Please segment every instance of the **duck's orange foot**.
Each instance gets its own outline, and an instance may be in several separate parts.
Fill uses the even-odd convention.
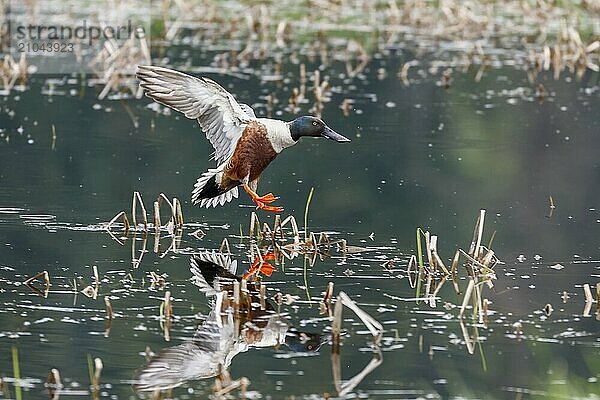
[[[245,190],[250,196],[252,200],[256,205],[258,210],[259,209],[271,212],[283,212],[284,209],[281,207],[267,205],[279,199],[279,197],[273,195],[273,193],[269,193],[263,196],[260,196],[250,188],[247,184],[243,184]]]
[[[270,260],[275,260],[276,257],[274,252],[269,252],[262,257],[262,263],[260,257],[256,257],[248,272],[245,273],[242,278],[245,279],[249,279],[252,275],[261,273],[268,277],[270,277],[275,270],[276,272],[276,267],[265,261]]]
[[[252,200],[263,202],[261,203],[269,204],[279,199],[279,197],[274,196],[273,193],[269,193],[263,196],[258,196]]]
[[[255,208],[260,209],[266,211],[279,213],[284,211],[283,207],[275,206],[268,205],[264,203],[259,201],[255,201],[255,202],[257,205],[257,207]]]

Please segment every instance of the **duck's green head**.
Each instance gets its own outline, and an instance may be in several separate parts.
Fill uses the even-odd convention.
[[[295,119],[289,123],[290,127],[290,132],[293,139],[297,142],[302,136],[311,137],[324,137],[339,142],[350,142],[350,140],[344,136],[337,133],[327,126],[321,119],[310,116],[302,116]]]

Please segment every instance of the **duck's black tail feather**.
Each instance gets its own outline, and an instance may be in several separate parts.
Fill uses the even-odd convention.
[[[223,173],[221,169],[210,169],[199,177],[194,187],[192,194],[192,204],[208,208],[211,206],[223,205],[239,195],[237,186],[229,190],[223,189],[219,186]]]

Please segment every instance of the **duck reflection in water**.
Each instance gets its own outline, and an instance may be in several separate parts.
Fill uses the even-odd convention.
[[[251,348],[286,346],[294,352],[315,352],[330,339],[330,335],[303,332],[290,325],[273,307],[268,300],[260,297],[259,286],[253,282],[248,282],[246,292],[242,291],[238,308],[233,306],[233,292],[234,282],[243,279],[235,274],[237,262],[217,253],[205,253],[198,255],[193,255],[190,260],[191,282],[213,299],[213,308],[200,325],[192,339],[182,344],[162,350],[159,354],[152,358],[145,367],[137,374],[135,386],[136,390],[163,390],[179,386],[188,381],[216,377],[224,370],[228,369],[234,356]]]

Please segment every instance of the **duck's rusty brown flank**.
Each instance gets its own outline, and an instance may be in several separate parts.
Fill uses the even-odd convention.
[[[256,180],[271,162],[276,158],[277,154],[267,136],[267,131],[265,126],[256,121],[251,121],[247,125],[238,141],[232,157],[225,169],[225,172],[220,185],[223,188],[228,188],[236,186],[241,182],[249,175],[249,182]]]

